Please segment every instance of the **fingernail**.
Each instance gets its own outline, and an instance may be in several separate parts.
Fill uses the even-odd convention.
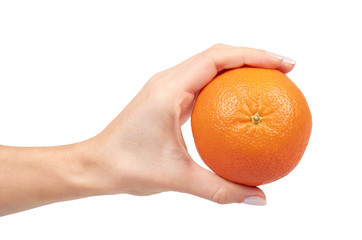
[[[245,198],[243,202],[244,204],[253,205],[262,206],[266,205],[266,200],[260,197],[256,196],[252,196]]]
[[[283,61],[290,64],[295,65],[296,64],[296,60],[295,62],[294,60],[287,57],[283,56]]]
[[[294,65],[297,64],[295,63],[297,62],[292,59],[285,56],[284,56],[274,53],[267,51],[265,51],[265,53],[273,57],[280,59],[284,62]]]

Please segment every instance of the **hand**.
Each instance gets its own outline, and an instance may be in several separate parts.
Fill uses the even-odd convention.
[[[24,147],[0,146],[0,207],[1,216],[57,202],[97,195],[124,193],[139,195],[148,195],[168,191],[176,191],[188,193],[220,203],[244,202],[250,204],[265,205],[265,195],[259,188],[240,185],[228,181],[197,165],[188,154],[181,130],[181,126],[190,116],[197,93],[222,70],[246,65],[255,67],[274,68],[284,72],[290,71],[295,63],[287,58],[260,50],[222,45],[218,44],[176,66],[157,74],[150,79],[139,93],[113,121],[98,135],[86,141],[68,145],[49,147]]]
[[[192,194],[219,203],[245,203],[261,205],[265,205],[265,195],[259,188],[240,185],[228,181],[201,167],[194,162],[188,153],[181,131],[181,127],[190,116],[197,93],[222,70],[239,67],[244,65],[256,67],[277,69],[285,73],[291,71],[294,65],[289,59],[260,50],[218,44],[196,55],[176,66],[156,74],[150,79],[137,95],[115,119],[97,136],[85,142],[93,164],[97,166],[107,183],[104,184],[107,193],[127,193],[137,195],[148,195],[168,191],[177,191]]]

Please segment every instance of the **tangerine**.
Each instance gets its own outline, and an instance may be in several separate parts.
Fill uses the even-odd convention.
[[[252,186],[261,185],[275,181],[285,176],[296,167],[303,155],[308,143],[312,127],[312,117],[305,97],[296,85],[283,73],[278,70],[246,67],[226,71],[218,75],[207,85],[203,88],[196,99],[191,118],[191,125],[195,144],[200,156],[207,166],[219,176],[236,183]]]

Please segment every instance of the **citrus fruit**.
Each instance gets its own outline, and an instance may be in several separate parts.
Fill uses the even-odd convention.
[[[216,76],[199,94],[195,102],[191,118],[191,125],[195,144],[200,156],[207,166],[218,175],[230,181],[245,185],[256,186],[272,182],[285,176],[296,167],[303,155],[308,143],[312,126],[312,118],[308,105],[304,96],[297,86],[283,73],[278,70],[244,67],[226,71]]]

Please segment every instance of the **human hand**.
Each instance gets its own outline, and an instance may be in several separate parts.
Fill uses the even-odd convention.
[[[292,70],[295,63],[289,59],[260,50],[255,49],[229,46],[218,44],[171,68],[156,74],[149,80],[137,95],[113,121],[100,134],[82,143],[87,151],[88,164],[96,166],[93,174],[98,176],[104,183],[100,194],[126,193],[136,195],[148,195],[168,191],[177,191],[192,194],[219,203],[246,203],[258,205],[265,205],[265,195],[259,188],[246,186],[230,182],[203,168],[196,164],[188,153],[181,131],[181,127],[190,116],[195,98],[200,90],[215,77],[217,73],[225,69],[247,66],[277,69],[285,73]]]

